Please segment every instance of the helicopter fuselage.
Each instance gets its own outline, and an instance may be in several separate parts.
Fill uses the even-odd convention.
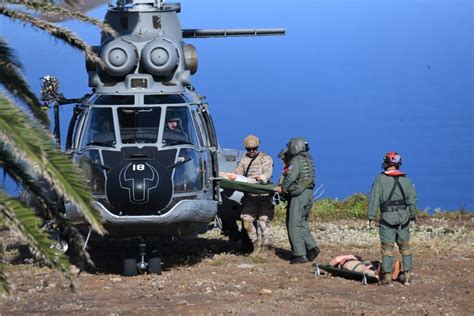
[[[218,191],[215,179],[217,174],[217,146],[214,128],[206,106],[193,91],[186,90],[178,94],[94,94],[77,109],[77,114],[71,122],[70,144],[74,163],[82,169],[87,182],[92,191],[96,207],[101,214],[108,233],[117,236],[183,236],[195,234],[209,224],[216,216],[218,207]],[[80,223],[82,218],[72,204],[66,207],[69,218]]]

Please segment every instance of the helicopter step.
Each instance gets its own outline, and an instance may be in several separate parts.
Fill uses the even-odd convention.
[[[161,253],[160,247],[157,249],[153,249],[148,255],[147,250],[147,245],[146,240],[140,238],[138,245],[138,258],[125,258],[123,261],[123,276],[134,276],[139,273],[147,273],[161,275],[162,270],[162,266]]]

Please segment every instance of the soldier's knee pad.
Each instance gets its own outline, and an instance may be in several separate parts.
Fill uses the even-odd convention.
[[[392,257],[394,256],[393,251],[394,247],[394,243],[388,242],[382,242],[381,247],[382,256],[388,256]]]
[[[403,243],[398,243],[399,251],[400,249],[400,254],[403,256],[407,256],[412,254],[411,249],[409,242],[401,242]]]

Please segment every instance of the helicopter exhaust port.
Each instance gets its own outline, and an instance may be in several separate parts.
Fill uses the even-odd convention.
[[[109,75],[118,77],[126,75],[132,72],[136,68],[138,61],[138,55],[136,47],[132,44],[125,41],[121,39],[116,39],[104,45],[100,52],[100,56],[105,64],[105,70]]]

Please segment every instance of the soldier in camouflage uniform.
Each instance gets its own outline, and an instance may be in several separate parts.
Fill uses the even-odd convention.
[[[381,215],[379,223],[379,232],[381,244],[382,258],[382,273],[380,283],[386,285],[392,282],[391,273],[393,269],[394,255],[394,243],[397,243],[399,249],[402,256],[403,267],[398,279],[404,284],[409,284],[412,267],[412,256],[409,241],[410,237],[409,226],[410,221],[416,221],[416,204],[417,196],[413,185],[405,173],[398,170],[402,163],[401,156],[395,152],[389,152],[384,157],[382,165],[384,172],[377,176],[372,186],[368,213],[369,227],[371,227],[377,211],[380,207]]]
[[[262,250],[267,251],[271,250],[270,229],[270,222],[274,216],[274,207],[272,201],[272,196],[269,194],[256,194],[246,193],[243,199],[241,217],[244,227],[247,232],[254,249],[252,255],[258,255]],[[257,151],[260,144],[259,139],[253,135],[248,135],[244,140],[244,146],[247,152],[240,161],[234,172],[234,173],[248,177],[250,182],[259,183],[267,183],[272,181],[273,161],[271,157],[265,153]],[[261,229],[262,243],[260,246],[258,243],[258,237],[257,230],[254,224],[254,220],[258,220],[258,225]]]
[[[288,165],[284,172],[283,178],[276,191],[285,195],[289,200],[287,214],[287,226],[290,243],[293,251],[293,257],[289,264],[297,264],[312,261],[318,256],[320,250],[310,231],[308,223],[308,218],[312,207],[313,195],[313,189],[315,184],[313,159],[310,154],[307,142],[301,138],[292,138],[288,144],[288,151],[290,158]]]

